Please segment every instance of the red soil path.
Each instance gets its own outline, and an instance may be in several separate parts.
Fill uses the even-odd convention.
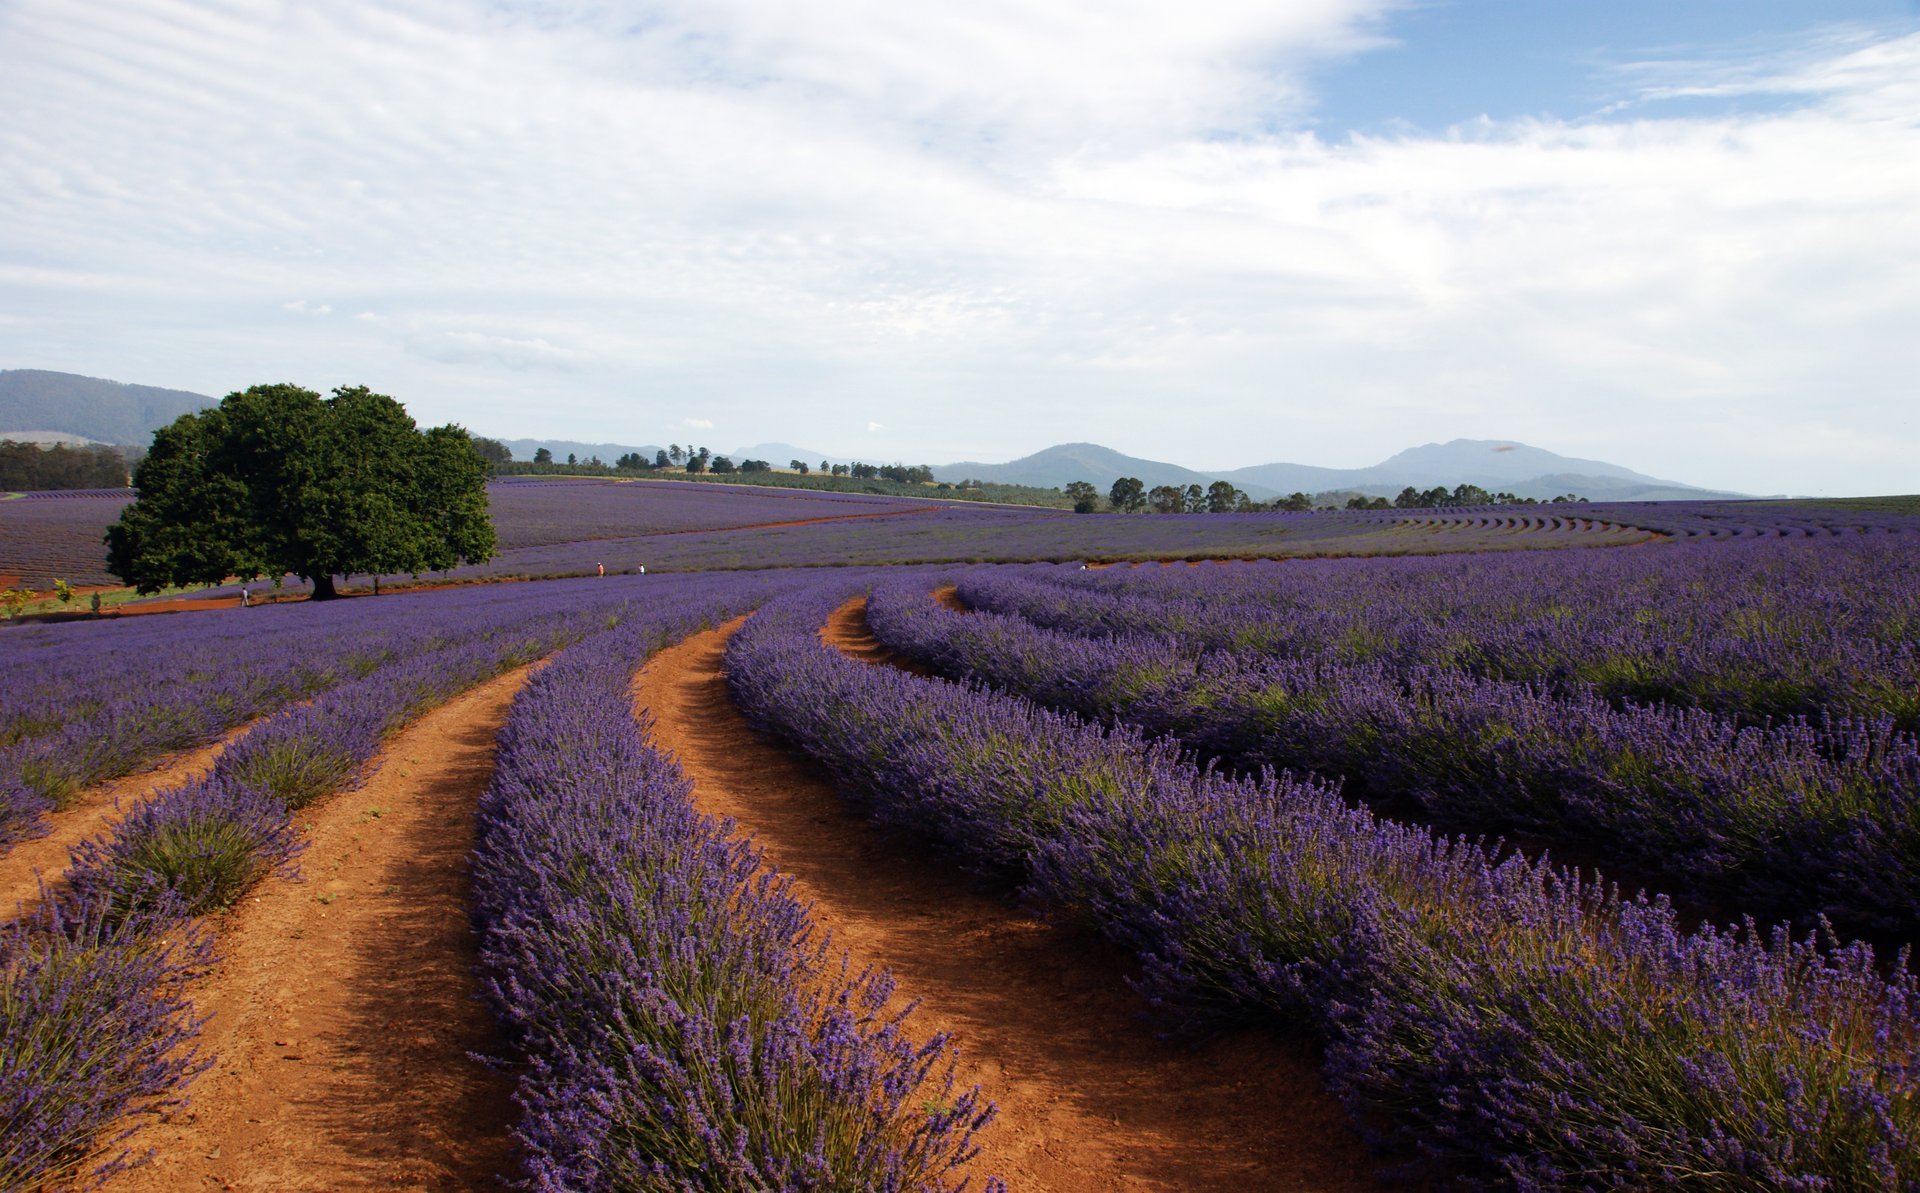
[[[403,729],[374,760],[364,785],[306,810],[300,817],[309,846],[300,859],[303,881],[270,880],[216,924],[221,964],[192,990],[197,1011],[212,1015],[201,1044],[219,1063],[193,1083],[188,1109],[141,1133],[133,1147],[157,1149],[152,1161],[109,1182],[111,1193],[173,1193],[180,1190],[486,1189],[510,1169],[511,1079],[469,1060],[468,1053],[501,1050],[493,1022],[478,1001],[467,899],[476,800],[491,776],[496,736],[528,669],[522,668],[458,697]]]
[[[1194,1048],[1155,1039],[1142,1003],[1123,984],[1127,961],[1085,933],[1043,923],[981,888],[948,860],[913,842],[882,833],[848,810],[818,767],[754,734],[729,698],[721,668],[724,645],[739,619],[656,656],[635,679],[636,704],[652,711],[656,743],[673,751],[694,783],[694,799],[704,813],[730,816],[766,850],[769,863],[796,878],[796,894],[813,903],[814,919],[857,961],[890,967],[905,998],[919,1000],[916,1031],[950,1030],[963,1050],[962,1086],[978,1082],[999,1106],[1000,1117],[983,1132],[973,1172],[1004,1177],[1013,1189],[1087,1193],[1133,1190],[1368,1190],[1374,1165],[1324,1090],[1307,1047],[1258,1033],[1233,1034]],[[854,610],[835,617],[836,642],[872,661],[883,657]]]
[[[0,918],[11,917],[19,909],[37,905],[41,875],[54,884],[68,865],[70,849],[86,838],[100,834],[112,820],[145,802],[159,791],[178,786],[207,773],[225,747],[252,726],[251,722],[228,732],[216,743],[163,757],[146,770],[81,791],[64,809],[49,814],[50,835],[18,843],[0,857]]]

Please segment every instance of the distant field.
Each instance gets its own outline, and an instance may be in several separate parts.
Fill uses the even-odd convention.
[[[515,477],[488,486],[501,551],[495,560],[449,573],[459,579],[580,575],[596,571],[681,571],[917,563],[1272,558],[1321,555],[1405,555],[1489,550],[1628,545],[1656,538],[1733,538],[1885,532],[1920,528],[1920,496],[1789,502],[1621,503],[1444,510],[1335,511],[1217,515],[1077,515],[1051,509],[693,482]],[[44,591],[57,578],[78,585],[109,585],[101,537],[129,497],[120,490],[28,495],[0,503],[0,576]]]

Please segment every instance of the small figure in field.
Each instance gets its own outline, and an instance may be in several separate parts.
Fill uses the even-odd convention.
[[[99,615],[102,610],[102,598],[101,594],[96,592],[91,596],[91,610],[94,615]]]
[[[250,593],[248,588],[243,586],[240,592],[241,602],[242,607],[248,607],[250,604]]]
[[[598,575],[604,578],[605,572],[604,563],[597,563],[596,566]]]
[[[638,566],[638,574],[643,575],[647,572],[643,564]]]

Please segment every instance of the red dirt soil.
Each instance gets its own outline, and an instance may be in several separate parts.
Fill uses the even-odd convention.
[[[1235,1033],[1196,1047],[1158,1040],[1123,980],[1128,961],[1087,933],[1044,923],[982,888],[947,859],[915,842],[880,832],[848,809],[819,767],[753,733],[730,699],[721,668],[724,646],[740,619],[656,656],[635,678],[635,703],[653,712],[655,742],[677,754],[703,813],[730,816],[766,850],[768,862],[796,879],[796,894],[812,902],[814,919],[856,962],[885,965],[899,981],[901,998],[919,1000],[916,1032],[951,1031],[962,1049],[961,1086],[978,1082],[999,1106],[999,1118],[979,1136],[982,1152],[972,1171],[1004,1177],[1013,1189],[1087,1193],[1128,1190],[1371,1190],[1374,1164],[1323,1087],[1307,1046],[1261,1033]],[[850,652],[876,662],[885,658],[856,607],[836,615],[833,634]]]
[[[46,837],[20,842],[0,857],[0,918],[12,917],[17,909],[38,904],[40,875],[55,884],[68,865],[70,848],[103,831],[111,820],[145,802],[158,792],[206,774],[225,747],[252,726],[252,722],[228,732],[216,743],[163,757],[145,770],[82,791],[64,809],[48,814],[51,831]]]
[[[458,697],[404,728],[371,763],[365,784],[299,813],[309,846],[300,859],[302,881],[269,880],[215,925],[222,962],[191,991],[198,1012],[212,1015],[201,1044],[219,1063],[192,1084],[188,1109],[136,1136],[134,1149],[157,1148],[152,1161],[107,1183],[111,1193],[161,1193],[204,1188],[256,1190],[475,1189],[495,1187],[495,1173],[511,1172],[512,1080],[469,1059],[469,1052],[498,1053],[503,1046],[477,995],[475,946],[468,919],[469,857],[475,838],[475,802],[491,776],[496,736],[529,669],[523,667]]]

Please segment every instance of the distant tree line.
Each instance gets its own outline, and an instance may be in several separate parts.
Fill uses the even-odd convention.
[[[1361,494],[1326,493],[1317,496],[1299,492],[1265,502],[1256,501],[1227,481],[1216,481],[1203,488],[1200,484],[1147,486],[1138,478],[1124,476],[1114,482],[1106,497],[1107,507],[1114,512],[1195,513],[1264,512],[1303,512],[1315,509],[1341,508],[1339,497],[1346,496],[1345,509],[1434,508],[1515,504],[1522,505],[1586,502],[1586,498],[1567,493],[1545,502],[1504,492],[1490,492],[1478,485],[1462,484],[1450,490],[1439,486],[1423,491],[1408,485],[1395,499]],[[1064,488],[1076,512],[1091,513],[1100,509],[1100,493],[1091,483],[1076,480]]]
[[[0,490],[14,491],[125,488],[129,483],[129,462],[125,449],[105,445],[68,446],[59,444],[44,448],[32,443],[0,440]]]
[[[1574,494],[1557,495],[1544,501],[1530,497],[1520,497],[1505,491],[1491,492],[1477,485],[1463,483],[1450,490],[1440,485],[1423,491],[1407,485],[1389,504],[1384,498],[1350,498],[1346,508],[1386,509],[1391,508],[1439,508],[1473,506],[1583,503],[1588,499]]]
[[[737,462],[704,446],[672,444],[657,451],[651,459],[638,452],[623,453],[610,465],[596,455],[583,460],[571,452],[563,463],[554,459],[552,452],[544,447],[537,450],[530,465],[513,460],[510,450],[497,440],[476,438],[475,446],[496,474],[519,474],[563,471],[596,475],[642,474],[677,469],[687,475],[736,475],[774,472],[774,466],[767,460],[748,458]],[[822,459],[817,467],[821,475],[859,480],[879,478],[906,485],[934,484],[933,470],[929,465],[871,464],[856,461],[850,464],[832,464]],[[808,462],[795,459],[788,464],[789,471],[807,477],[816,468]]]

